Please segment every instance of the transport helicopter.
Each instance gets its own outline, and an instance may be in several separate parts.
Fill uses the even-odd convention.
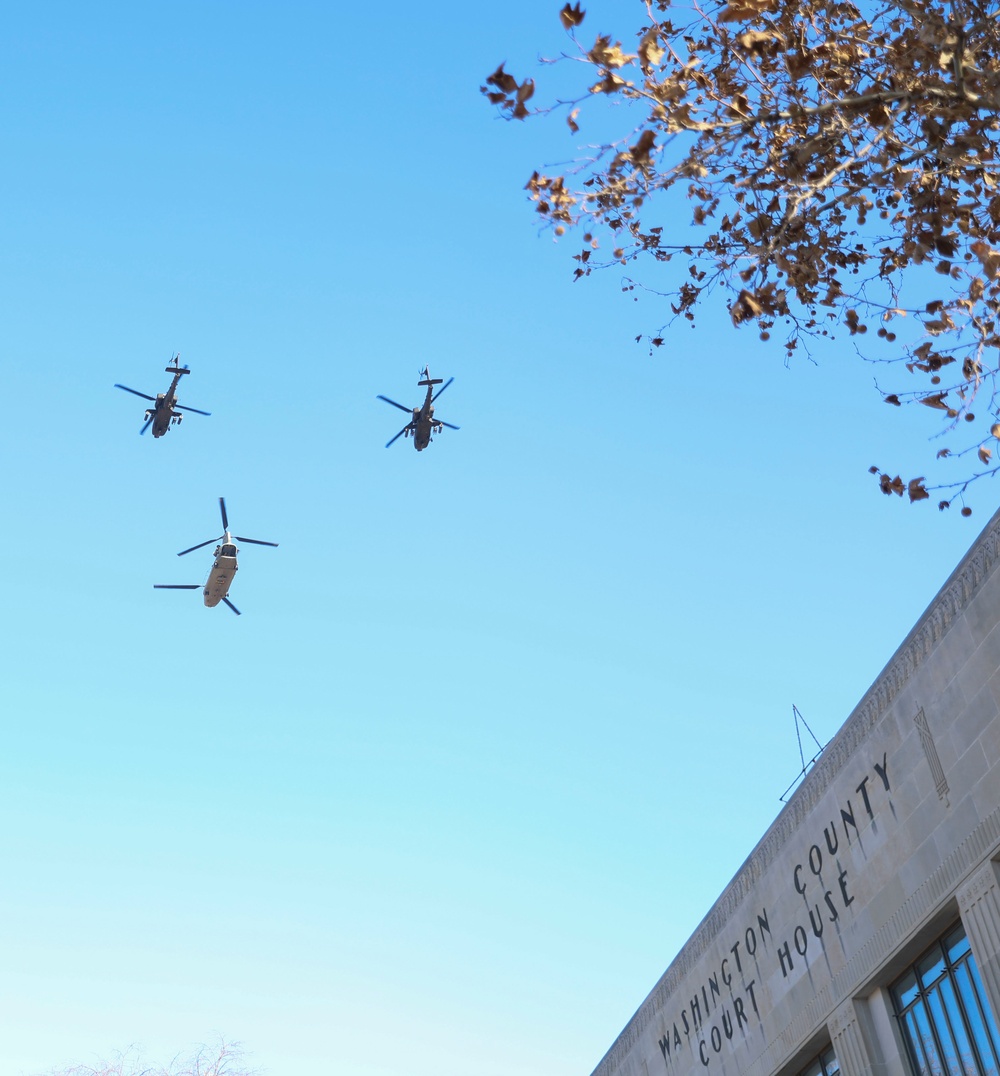
[[[237,616],[242,614],[228,598],[228,593],[238,568],[237,561],[238,548],[234,541],[267,546],[277,547],[278,543],[263,541],[230,534],[224,498],[220,497],[219,501],[224,533],[221,537],[209,540],[180,552],[177,556],[182,556],[216,542],[220,543],[215,550],[215,559],[206,584],[154,585],[154,589],[203,589],[204,603],[206,607],[214,607],[223,601]]]
[[[414,446],[418,452],[426,448],[431,441],[431,433],[439,433],[444,426],[458,431],[459,427],[435,418],[433,403],[453,381],[453,376],[446,381],[430,378],[429,369],[425,366],[417,385],[426,388],[426,396],[422,406],[410,409],[381,394],[377,398],[394,406],[411,415],[411,421],[385,445],[387,449],[401,436],[409,437],[412,433]],[[442,387],[432,394],[434,385],[442,385]]]
[[[113,386],[153,402],[154,406],[146,410],[145,415],[146,421],[140,431],[140,435],[144,434],[152,423],[153,429],[153,437],[158,438],[165,434],[173,423],[180,423],[183,417],[179,412],[188,411],[208,416],[212,413],[189,407],[183,407],[177,403],[176,388],[182,376],[190,373],[188,366],[180,367],[178,354],[171,359],[172,364],[165,368],[165,372],[174,376],[167,391],[154,397],[137,391],[124,385],[117,383]]]

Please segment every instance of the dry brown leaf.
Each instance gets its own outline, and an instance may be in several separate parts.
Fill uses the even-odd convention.
[[[649,28],[641,39],[638,49],[638,53],[642,70],[647,75],[658,65],[665,54],[665,50],[659,45],[658,29],[654,26]]]
[[[590,87],[590,92],[595,94],[600,93],[610,94],[616,92],[623,87],[627,85],[626,81],[609,70],[606,71],[602,80]]]
[[[585,15],[585,11],[581,9],[579,1],[575,6],[571,6],[568,2],[560,12],[560,17],[563,27],[569,30],[583,22]]]
[[[921,477],[912,479],[908,484],[907,489],[908,496],[911,503],[924,499],[928,499],[929,495],[923,484],[925,480]]]
[[[721,22],[736,22],[751,21],[766,13],[774,11],[778,5],[777,0],[733,0],[718,14],[717,19]]]
[[[487,84],[495,86],[505,94],[509,94],[514,92],[518,89],[518,84],[515,78],[508,73],[504,71],[504,65],[502,62],[493,74],[487,77]]]
[[[619,68],[636,58],[634,54],[623,54],[620,41],[612,45],[610,36],[599,36],[596,40],[595,44],[587,55],[593,64],[610,68]]]
[[[1000,251],[994,250],[985,241],[979,240],[970,244],[970,250],[976,255],[983,267],[985,274],[989,280],[994,280],[1000,272]]]
[[[634,163],[641,165],[648,164],[651,151],[654,148],[655,136],[653,131],[646,129],[641,135],[637,143],[630,148],[630,155]]]

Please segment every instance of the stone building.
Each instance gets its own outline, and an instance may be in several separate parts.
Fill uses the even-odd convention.
[[[595,1070],[593,1076],[832,1076],[946,1076],[1000,1073],[1000,670],[1000,512],[994,517]]]

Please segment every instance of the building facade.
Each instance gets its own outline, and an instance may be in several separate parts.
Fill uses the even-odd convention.
[[[593,1076],[869,1076],[970,1076],[1000,1073],[1000,690],[1000,512],[995,516],[595,1070]]]

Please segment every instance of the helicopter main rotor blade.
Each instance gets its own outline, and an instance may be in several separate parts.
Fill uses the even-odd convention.
[[[121,384],[115,383],[114,387],[118,388],[148,400],[155,402],[156,398],[137,391]]]
[[[224,536],[219,536],[218,538],[212,539],[189,548],[177,554],[178,556],[182,556],[188,553],[212,544],[212,543],[221,541]]]
[[[236,541],[246,543],[262,545],[266,546],[277,547],[278,543],[252,539],[239,536],[233,536]]]
[[[228,520],[224,498],[220,497],[219,500],[222,520],[224,527],[224,531],[228,531]]]
[[[237,616],[241,615],[240,611],[234,605],[227,597],[223,597],[222,600]]]
[[[455,430],[459,430],[461,428],[457,426],[440,420],[436,419],[434,421],[438,424]]]
[[[161,584],[154,584],[153,589],[201,589],[201,584],[170,585]]]
[[[378,395],[376,398],[388,403],[405,412],[412,414],[412,409],[404,406],[393,400],[383,395]]]
[[[391,446],[396,440],[405,433],[412,428],[412,422],[398,432],[390,441],[386,443],[385,447],[387,448]]]
[[[432,397],[431,402],[433,403],[449,386],[453,381],[455,377],[450,377]]]
[[[210,416],[211,413],[188,406],[183,406],[175,404],[173,409],[184,411],[188,411],[200,414],[206,416]]]
[[[151,416],[142,427],[140,430],[140,436],[146,432],[153,420],[153,416]]]

